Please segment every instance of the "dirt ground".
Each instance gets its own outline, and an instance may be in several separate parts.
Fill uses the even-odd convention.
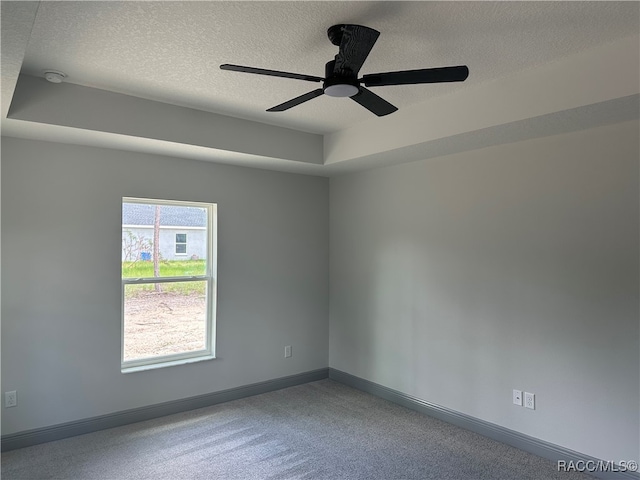
[[[125,319],[124,324],[125,334],[124,361],[147,357],[170,354],[187,351],[201,350],[205,348],[206,307],[206,298],[201,295],[184,295],[168,292],[169,293],[144,292],[126,300],[125,305]]]

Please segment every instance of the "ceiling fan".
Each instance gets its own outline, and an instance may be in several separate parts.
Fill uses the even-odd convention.
[[[329,61],[325,67],[325,78],[308,75],[228,64],[224,64],[219,67],[226,70],[287,78],[316,82],[324,82],[322,87],[268,109],[269,112],[282,112],[324,94],[335,97],[349,97],[376,115],[383,116],[394,112],[398,108],[364,87],[465,81],[469,73],[467,65],[369,74],[358,79],[358,73],[381,33],[369,27],[349,24],[339,24],[329,28],[327,33],[330,41],[340,49],[334,60]]]

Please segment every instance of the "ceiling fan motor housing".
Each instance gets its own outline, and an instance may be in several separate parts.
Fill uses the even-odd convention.
[[[325,79],[323,85],[324,93],[330,96],[337,97],[351,97],[359,92],[360,83],[355,75],[351,77],[335,75],[334,71],[335,67],[335,60],[330,60],[325,66]]]

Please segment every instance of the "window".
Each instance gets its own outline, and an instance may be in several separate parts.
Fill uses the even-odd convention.
[[[122,344],[121,368],[124,373],[215,358],[216,250],[216,204],[131,198],[125,197],[122,203]],[[189,239],[189,253],[187,257],[187,235]]]
[[[175,245],[175,253],[178,255],[186,255],[187,253],[187,234],[178,233],[176,234]]]

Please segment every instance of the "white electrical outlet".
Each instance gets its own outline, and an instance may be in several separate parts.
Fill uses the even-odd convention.
[[[17,406],[17,392],[15,391],[7,391],[9,392],[5,392],[5,408]]]
[[[288,358],[292,356],[292,347],[290,346],[285,346],[285,358]]]
[[[535,409],[535,395],[534,393],[524,392],[524,406],[527,408],[531,409]]]
[[[520,406],[522,406],[523,405],[522,400],[522,392],[523,391],[514,389],[513,392],[513,404]]]

